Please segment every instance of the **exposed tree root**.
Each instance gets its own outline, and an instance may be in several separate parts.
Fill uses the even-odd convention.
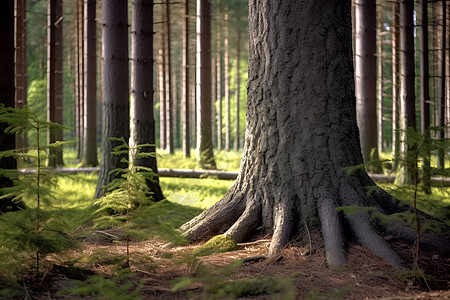
[[[258,226],[260,222],[261,210],[261,206],[259,202],[251,201],[247,205],[246,209],[244,211],[237,221],[227,230],[225,234],[231,236],[237,243],[245,241],[249,237],[253,234],[255,230]]]
[[[416,242],[417,233],[415,229],[397,221],[382,225],[379,219],[370,216],[368,212],[363,209],[355,214],[338,213],[337,208],[341,206],[375,207],[378,213],[387,215],[400,212],[411,211],[411,207],[405,204],[400,204],[387,193],[379,188],[370,194],[365,192],[365,184],[372,184],[363,176],[344,176],[339,181],[338,193],[332,193],[333,189],[318,188],[315,194],[316,216],[305,215],[309,218],[318,218],[325,248],[327,263],[331,266],[345,265],[348,261],[345,254],[346,238],[354,237],[360,245],[369,249],[395,267],[402,269],[405,265],[405,260],[393,250],[379,232],[389,232],[398,238],[412,245]],[[234,185],[223,199],[197,217],[185,224],[181,228],[188,239],[193,240],[209,235],[223,233],[239,243],[248,240],[260,226],[268,233],[272,234],[268,257],[276,257],[282,249],[299,230],[303,226],[314,226],[302,213],[303,206],[306,202],[301,199],[290,200],[286,199],[270,199],[269,187],[265,187],[266,192],[262,193],[251,191],[239,191],[240,186]],[[420,244],[426,248],[449,252],[449,240],[442,236],[429,232],[422,233]],[[263,217],[274,218],[268,222],[264,223]],[[264,224],[270,224],[271,228],[265,228]],[[249,185],[243,185],[250,190]],[[298,198],[300,193],[295,193]]]
[[[273,256],[280,253],[282,248],[288,243],[292,236],[292,229],[295,223],[293,214],[292,205],[293,201],[287,201],[287,203],[279,203],[275,206],[274,219],[274,230],[271,243],[269,249],[269,257]]]
[[[332,266],[345,265],[347,261],[344,250],[344,240],[341,227],[341,224],[338,213],[336,210],[336,206],[335,201],[330,198],[326,198],[318,203],[318,212],[325,249],[327,262]]]

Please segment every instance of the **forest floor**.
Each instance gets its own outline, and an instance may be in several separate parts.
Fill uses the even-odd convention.
[[[23,282],[29,299],[105,299],[136,299],[135,295],[148,299],[311,299],[450,299],[450,259],[437,256],[432,253],[421,253],[419,265],[425,273],[434,275],[418,276],[421,280],[414,282],[412,273],[407,271],[399,273],[366,249],[358,246],[352,246],[348,248],[349,265],[344,268],[330,268],[325,266],[324,247],[313,238],[311,254],[303,241],[293,242],[278,256],[272,259],[260,259],[268,253],[269,240],[267,236],[253,242],[241,244],[233,251],[194,258],[190,254],[199,244],[164,249],[163,242],[155,240],[140,242],[130,242],[130,267],[132,276],[114,280],[119,266],[125,262],[126,254],[126,243],[109,240],[108,235],[116,236],[116,232],[102,232],[86,240],[81,247],[69,254],[73,263],[68,263],[67,256],[56,255],[47,259],[53,266],[39,282]],[[412,258],[411,248],[394,242],[395,249],[408,259]],[[90,292],[91,296],[77,296],[74,287],[84,281],[85,294]],[[184,278],[185,286],[177,291],[173,290],[176,281],[180,282],[180,278]],[[86,279],[93,274],[104,274],[101,280]],[[64,295],[56,293],[68,287],[71,291]],[[242,265],[231,267],[238,260],[245,261]],[[318,233],[311,233],[314,238]]]

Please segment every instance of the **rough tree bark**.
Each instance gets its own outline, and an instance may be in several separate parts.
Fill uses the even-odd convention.
[[[404,262],[379,234],[377,229],[390,229],[403,239],[414,242],[415,230],[404,226],[380,226],[364,211],[351,215],[339,214],[335,208],[341,206],[375,207],[382,215],[411,209],[393,201],[389,194],[379,188],[369,195],[365,188],[376,185],[362,168],[351,174],[347,173],[344,168],[363,164],[356,119],[351,40],[351,1],[287,1],[251,0],[249,14],[249,70],[246,139],[240,173],[235,183],[223,199],[181,227],[186,237],[192,240],[223,231],[237,242],[243,241],[255,234],[256,229],[273,234],[269,250],[269,256],[276,255],[306,223],[311,227],[320,226],[324,242],[327,260],[330,265],[341,265],[347,263],[344,248],[347,238],[352,237],[392,264],[398,266]],[[435,235],[424,233],[420,244],[448,249],[448,241],[442,240],[440,244],[434,240]]]
[[[110,174],[110,171],[119,168],[126,168],[127,164],[121,162],[122,157],[111,153],[114,147],[120,144],[115,141],[111,141],[110,138],[124,138],[127,142],[130,136],[129,125],[129,102],[128,35],[128,21],[127,0],[108,0],[103,2],[102,7],[103,28],[102,33],[103,78],[102,76],[102,113],[103,117],[102,128],[102,156],[99,177],[95,195],[96,198],[102,197],[105,191],[104,186],[108,184],[115,178],[116,174]]]
[[[149,153],[156,153],[155,142],[156,138],[155,131],[155,123],[153,111],[153,26],[153,0],[135,0],[132,7],[131,50],[131,92],[130,139],[129,146],[133,147],[144,144],[151,144],[143,148],[139,151]],[[159,181],[156,157],[151,157],[141,158],[131,157],[130,161],[136,165],[151,168],[156,175],[152,180],[146,181],[148,187],[154,201],[159,201],[164,199]]]

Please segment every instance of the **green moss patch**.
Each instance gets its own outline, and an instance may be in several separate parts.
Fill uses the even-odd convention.
[[[192,251],[193,256],[207,256],[216,253],[221,253],[235,250],[238,244],[229,236],[221,234],[223,235],[218,235],[212,238],[201,246]]]

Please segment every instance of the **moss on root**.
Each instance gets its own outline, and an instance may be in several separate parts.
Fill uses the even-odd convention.
[[[192,251],[193,256],[207,256],[215,253],[219,253],[231,251],[236,249],[237,244],[230,236],[222,234],[215,236],[208,241],[204,244]]]

